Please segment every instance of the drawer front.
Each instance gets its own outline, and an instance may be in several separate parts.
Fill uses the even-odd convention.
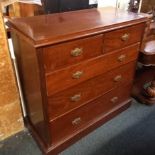
[[[126,65],[122,66],[107,73],[96,77],[80,84],[76,86],[56,94],[50,97],[49,96],[48,103],[49,107],[48,108],[49,112],[50,120],[52,120],[61,115],[84,104],[85,104],[89,101],[98,97],[113,89],[118,86],[124,85],[130,81],[131,82],[133,78],[134,73],[136,64],[135,62],[131,62]]]
[[[47,95],[50,96],[55,93],[70,87],[78,84],[84,81],[94,77],[98,75],[102,74],[115,68],[135,60],[136,59],[137,59],[138,54],[139,44],[136,44],[124,49],[110,53],[106,54],[106,55],[95,58],[88,61],[86,61],[80,64],[74,65],[70,67],[54,72],[53,72],[50,74],[46,74],[46,79]]]
[[[96,122],[101,118],[107,113],[123,104],[120,104],[128,100],[130,95],[131,87],[131,85],[127,85],[129,86],[120,87],[115,89],[95,100],[67,114],[62,117],[61,117],[56,120],[51,122],[50,127],[51,125],[52,143],[54,145],[55,145],[60,142],[71,136],[72,136],[80,131],[80,129],[87,127],[95,122]]]
[[[99,35],[91,37],[77,40],[61,44],[50,46],[43,49],[43,59],[45,66],[45,71],[48,72],[65,67],[69,65],[71,65],[87,59],[101,55],[103,50],[103,35]]]
[[[141,24],[132,26],[118,30],[109,32],[105,34],[104,41],[104,48],[105,52],[107,52],[118,49],[122,48],[128,45],[130,45],[137,42],[140,42],[143,34],[144,30],[145,23],[143,23]]]

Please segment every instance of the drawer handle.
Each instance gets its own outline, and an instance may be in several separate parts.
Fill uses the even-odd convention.
[[[114,103],[118,102],[118,97],[114,97],[110,100],[113,104]]]
[[[115,77],[114,80],[116,82],[118,82],[122,80],[122,76],[120,75],[119,75]]]
[[[75,71],[77,72],[73,73],[72,78],[74,79],[78,79],[83,75],[83,71]]]
[[[81,94],[77,94],[73,96],[70,98],[71,101],[76,102],[80,100],[81,98]]]
[[[79,56],[83,53],[83,49],[81,48],[75,48],[75,49],[71,51],[71,56],[75,57]]]
[[[77,118],[72,121],[72,125],[77,125],[81,123],[81,118],[79,117]]]
[[[130,36],[128,33],[124,33],[126,34],[123,34],[121,38],[123,40],[121,41],[125,41],[129,40]]]
[[[121,62],[125,61],[126,57],[126,55],[122,54],[124,55],[120,55],[118,58],[118,61]]]

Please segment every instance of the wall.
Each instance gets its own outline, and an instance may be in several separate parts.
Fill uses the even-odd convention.
[[[116,5],[116,0],[98,0],[98,6],[101,7],[113,6],[114,8]]]
[[[6,35],[3,23],[3,18],[0,10],[0,141],[22,130],[23,128],[23,122],[21,110],[19,97],[18,90],[16,84],[15,78],[11,61],[6,40]]]
[[[130,0],[98,0],[98,6],[101,7],[110,7],[108,6],[116,7],[116,2],[117,4],[118,5],[120,6],[120,9],[125,10],[129,9],[128,8],[128,4]]]

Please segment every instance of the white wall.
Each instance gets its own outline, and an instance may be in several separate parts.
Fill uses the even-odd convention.
[[[128,6],[128,4],[130,0],[98,0],[98,7],[106,7],[111,6],[116,7],[116,3],[120,5],[120,9],[125,10],[127,10]]]
[[[101,7],[114,6],[116,6],[116,0],[98,0],[98,6]]]

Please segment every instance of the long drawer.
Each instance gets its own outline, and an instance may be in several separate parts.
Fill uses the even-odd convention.
[[[77,40],[59,44],[43,48],[43,59],[44,63],[45,71],[48,72],[64,67],[81,62],[81,61],[95,57],[100,55],[103,54],[103,35],[101,34],[102,35],[98,35],[86,38],[81,39],[77,39]]]
[[[110,53],[104,55],[79,64],[68,67],[58,71],[53,72],[49,74],[46,74],[46,80],[47,96],[51,96],[53,94],[80,83],[94,77],[104,73],[110,70],[135,60],[137,59],[138,53],[139,44],[135,44],[126,48]]]
[[[105,33],[104,40],[104,52],[107,52],[112,51],[118,49],[120,49],[124,47],[141,41],[142,36],[144,31],[144,27],[145,23],[141,23],[141,24],[136,25],[124,28],[118,30]]]
[[[115,88],[116,87],[124,85],[127,83],[132,81],[136,64],[135,62],[131,62],[127,64],[116,69],[110,71],[105,74],[103,74],[87,81],[80,84],[74,87],[72,87],[64,91],[58,93],[48,98],[48,108],[50,120],[52,120],[58,117],[59,116],[63,115],[71,110],[76,108],[98,97]]]
[[[124,104],[123,102],[129,101],[131,89],[131,85],[129,83],[128,85],[117,88],[91,102],[69,113],[64,116],[59,118],[56,120],[51,122],[50,127],[51,125],[52,143],[54,145],[72,136],[78,132],[80,132],[80,129],[83,129],[89,126],[98,121],[99,121],[99,119],[104,117],[104,115],[105,115],[116,108]]]

